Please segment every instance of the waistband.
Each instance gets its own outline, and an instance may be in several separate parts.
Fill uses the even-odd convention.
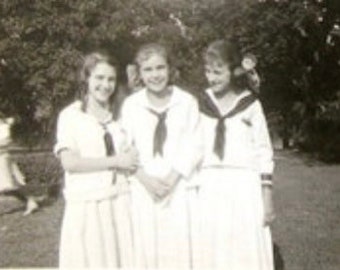
[[[64,197],[67,202],[74,202],[95,201],[99,201],[107,199],[116,197],[123,194],[129,193],[130,190],[128,185],[118,184],[116,184],[109,187],[102,188],[83,191],[82,189],[81,191],[75,190],[70,190],[64,189],[63,193]]]

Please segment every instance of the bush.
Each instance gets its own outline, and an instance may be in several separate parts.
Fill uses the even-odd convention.
[[[36,187],[41,192],[47,193],[51,197],[58,197],[61,188],[63,184],[63,171],[61,167],[60,163],[57,159],[52,153],[48,152],[33,152],[29,153],[13,153],[13,159],[18,162],[19,167],[25,176],[28,186]]]
[[[318,109],[316,111],[316,116],[312,118],[308,121],[303,129],[301,129],[301,134],[300,139],[298,144],[302,150],[314,153],[323,161],[332,163],[335,162],[340,162],[340,136],[339,138],[340,130],[340,102],[337,100],[330,102],[325,102],[319,105]]]
[[[179,83],[187,87],[194,92],[201,91],[205,86],[201,58],[203,48],[211,41],[217,38],[231,39],[238,43],[244,53],[251,52],[259,59],[258,70],[261,77],[261,95],[266,111],[279,111],[283,118],[284,126],[281,131],[285,134],[295,133],[289,128],[292,116],[288,115],[296,100],[315,107],[319,101],[330,97],[340,83],[340,68],[338,61],[340,54],[340,34],[337,20],[340,15],[340,8],[336,1],[317,1],[313,0],[299,1],[214,0],[210,1],[200,0],[117,0],[113,1],[103,0],[1,0],[0,5],[0,110],[17,118],[15,138],[23,144],[32,146],[37,144],[49,147],[53,144],[55,125],[58,112],[76,96],[77,86],[75,79],[76,72],[83,54],[97,47],[108,47],[117,57],[121,64],[122,84],[126,83],[125,68],[132,60],[136,49],[142,42],[161,41],[171,48],[174,54],[174,63],[179,72]]]

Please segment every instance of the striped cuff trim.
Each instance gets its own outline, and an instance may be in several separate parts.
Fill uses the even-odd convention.
[[[262,181],[272,181],[273,180],[273,176],[274,175],[265,173],[260,175]]]

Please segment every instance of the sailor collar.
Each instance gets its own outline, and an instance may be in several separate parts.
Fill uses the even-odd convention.
[[[226,114],[221,115],[217,105],[217,101],[211,89],[208,89],[201,94],[199,99],[200,111],[204,114],[213,118],[227,118],[232,117],[238,114],[248,108],[251,104],[257,100],[257,96],[247,90],[242,92],[235,100],[233,104]]]
[[[164,107],[160,108],[158,108],[152,105],[149,100],[147,94],[147,89],[145,88],[141,89],[140,95],[139,105],[146,108],[147,109],[151,109],[158,112],[168,111],[171,108],[180,104],[182,100],[179,92],[180,92],[179,88],[175,86],[171,86],[173,91],[170,98],[169,102]]]

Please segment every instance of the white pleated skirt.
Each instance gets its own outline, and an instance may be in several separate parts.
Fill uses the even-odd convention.
[[[160,202],[155,202],[139,181],[135,179],[131,187],[132,193],[134,236],[136,251],[136,269],[188,269],[192,268],[192,241],[191,228],[194,214],[191,210],[197,199],[197,188],[193,186],[189,188],[185,180],[181,180],[176,187],[174,192],[167,198]]]
[[[196,246],[194,257],[194,268],[199,269],[257,270],[273,270],[273,252],[271,236],[269,227],[263,227],[263,203],[261,186],[261,182],[258,174],[253,171],[249,170],[229,168],[204,168],[199,175],[199,180],[201,184],[199,194],[199,222],[198,233],[199,237]]]
[[[133,268],[134,264],[133,239],[132,230],[130,196],[129,190],[126,186],[123,188],[115,186],[100,190],[94,190],[87,195],[86,194],[78,195],[65,193],[66,204],[62,226],[59,256],[59,264],[60,268]]]

